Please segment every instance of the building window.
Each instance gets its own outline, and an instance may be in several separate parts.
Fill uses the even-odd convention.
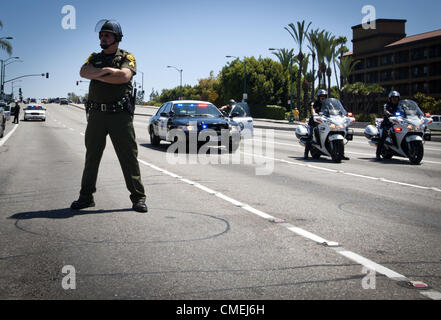
[[[397,85],[395,88],[396,91],[400,92],[400,95],[403,96],[409,96],[409,85],[407,84],[399,84],[401,85]]]
[[[428,93],[428,83],[424,82],[419,82],[421,83],[416,83],[412,84],[412,94],[421,93]]]
[[[364,82],[364,74],[362,73],[360,74],[355,74],[353,79],[354,79],[355,84],[357,82]]]
[[[427,48],[419,48],[411,50],[411,57],[412,61],[427,59],[428,56],[428,52]]]
[[[366,74],[366,83],[377,83],[378,81],[378,72],[370,72]]]
[[[378,58],[376,55],[375,57],[371,57],[366,59],[366,68],[374,68],[378,66]]]
[[[390,65],[394,63],[394,56],[393,54],[389,54],[380,57],[380,64],[381,66]]]
[[[431,47],[430,54],[430,58],[436,58],[441,57],[441,45],[437,44],[439,45],[435,45]]]
[[[407,63],[409,60],[409,52],[407,49],[406,51],[402,51],[395,54],[395,63],[398,64],[403,63]]]
[[[439,63],[434,63],[430,64],[429,71],[429,76],[437,76],[441,75],[441,63],[437,62]]]
[[[355,60],[357,61],[361,61],[355,65],[354,70],[355,71],[364,69],[365,66],[364,59],[359,59],[361,60]]]
[[[390,86],[381,86],[385,89],[384,90],[382,94],[382,96],[388,96],[391,91],[393,91],[393,86],[388,85]]]
[[[398,68],[395,73],[395,79],[398,80],[404,80],[409,79],[409,68],[407,67],[401,67],[403,68]]]
[[[384,82],[387,81],[392,81],[393,79],[393,75],[394,73],[392,69],[388,70],[385,70],[380,72],[380,81]]]
[[[441,80],[434,80],[429,83],[429,89],[431,94],[437,94],[441,93]]]
[[[418,65],[420,66],[415,66],[411,68],[412,77],[415,78],[426,77],[428,74],[428,69],[426,65]]]

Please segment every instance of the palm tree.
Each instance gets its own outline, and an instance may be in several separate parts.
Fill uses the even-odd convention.
[[[327,43],[327,47],[325,57],[327,61],[327,63],[326,74],[328,78],[328,94],[330,94],[331,90],[331,77],[332,73],[331,64],[335,56],[336,52],[335,47],[336,49],[335,37],[328,34],[328,36],[326,39]]]
[[[0,39],[0,49],[6,51],[10,56],[12,53],[12,46],[8,41]],[[4,27],[3,26],[2,22],[0,20],[0,28]]]
[[[338,56],[340,60],[343,58],[344,53],[348,52],[349,51],[347,47],[345,45],[347,41],[347,38],[343,36],[339,36],[335,41],[336,46],[339,46],[333,60],[334,68],[334,72],[337,86],[339,89],[340,91],[342,84],[341,87],[337,76],[336,59]],[[340,75],[340,79],[341,81],[341,77]]]
[[[285,72],[289,70],[290,81],[290,85],[289,92],[291,93],[290,100],[292,100],[292,85],[293,81],[292,76],[293,72],[292,67],[295,62],[297,62],[297,59],[294,54],[294,49],[289,50],[287,49],[277,49],[277,51],[272,53],[277,56],[279,60],[282,65]],[[291,104],[292,106],[292,101]]]
[[[312,75],[313,75],[311,83],[311,97],[315,96],[314,95],[315,81],[315,60],[317,55],[316,52],[315,44],[316,44],[319,31],[319,29],[315,29],[317,30],[311,30],[308,35],[308,39],[309,43],[308,48],[311,52],[312,60]]]
[[[340,73],[341,77],[343,81],[341,84],[342,87],[348,83],[348,79],[350,75],[353,71],[358,63],[360,63],[360,60],[354,61],[353,57],[343,57],[338,64],[338,66]]]
[[[338,62],[338,67],[340,72],[341,82],[340,96],[343,97],[343,105],[345,105],[347,98],[346,100],[348,89],[348,79],[350,75],[353,71],[358,63],[360,63],[360,60],[354,61],[353,57],[341,57],[339,64]]]
[[[302,62],[304,58],[304,53],[303,55],[302,48],[303,42],[307,37],[307,33],[310,26],[311,22],[305,27],[305,22],[304,20],[301,22],[297,22],[297,27],[292,23],[285,28],[290,34],[294,40],[299,46],[299,53],[297,57],[298,61],[299,67],[297,78],[297,101],[296,103],[297,107],[300,107],[300,94],[301,82],[302,66]]]
[[[285,71],[289,69],[290,66],[293,61],[294,57],[294,49],[289,50],[287,49],[277,49],[277,51],[271,53],[278,57],[280,63],[282,64],[283,68]]]
[[[314,40],[314,46],[316,51],[318,64],[318,69],[317,73],[318,77],[318,88],[326,88],[326,85],[322,83],[322,77],[324,81],[324,77],[326,70],[326,65],[324,61],[326,53],[328,46],[327,38],[329,34],[329,33],[323,30],[319,32],[318,31],[317,35]]]

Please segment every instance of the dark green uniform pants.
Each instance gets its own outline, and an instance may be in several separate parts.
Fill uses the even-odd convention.
[[[87,128],[85,134],[86,156],[85,165],[82,178],[80,196],[83,199],[89,200],[94,199],[92,195],[96,190],[96,184],[99,166],[106,143],[106,136],[109,134],[121,166],[124,176],[126,185],[130,193],[130,198],[133,203],[146,200],[137,157],[138,152],[135,137],[135,132],[133,127],[132,116],[127,112],[108,113],[94,110],[90,110]]]

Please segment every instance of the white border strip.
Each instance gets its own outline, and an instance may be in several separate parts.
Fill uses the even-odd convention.
[[[1,139],[0,140],[0,147],[3,146],[4,142],[5,144],[6,142],[15,131],[19,125],[14,125],[14,128],[5,136]]]

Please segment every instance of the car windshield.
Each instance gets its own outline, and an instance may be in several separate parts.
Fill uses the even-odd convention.
[[[230,114],[236,113],[237,115],[235,116],[240,117],[250,117],[251,115],[247,103],[237,103],[232,109]]]
[[[326,116],[335,116],[337,115],[344,116],[348,113],[346,111],[339,100],[334,98],[329,98],[324,101],[321,108],[321,112]]]
[[[40,106],[29,106],[25,109],[28,110],[45,110]]]
[[[175,116],[190,117],[202,116],[213,117],[217,117],[221,116],[221,112],[217,108],[217,107],[212,104],[204,103],[177,103],[173,105],[173,111]]]
[[[398,110],[402,113],[404,117],[415,117],[415,116],[419,118],[424,117],[424,114],[418,106],[416,102],[412,100],[401,100],[398,106]]]

